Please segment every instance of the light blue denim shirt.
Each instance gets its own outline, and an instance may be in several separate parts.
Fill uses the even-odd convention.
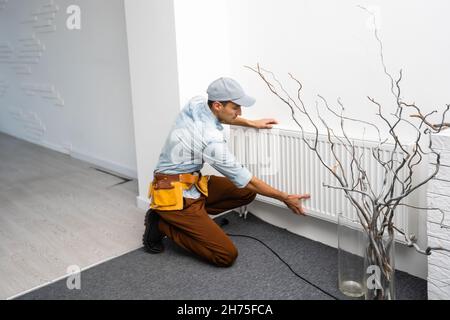
[[[168,136],[159,158],[159,161],[154,172],[168,174],[191,173],[202,169],[205,162],[209,164],[215,169],[226,177],[230,179],[232,183],[239,188],[243,188],[249,183],[253,176],[250,171],[238,162],[235,157],[228,149],[223,127],[216,117],[211,111],[205,98],[199,96],[191,99],[182,110],[178,116]],[[183,197],[190,198],[196,199],[200,197],[200,193],[194,185],[188,190],[184,190]]]

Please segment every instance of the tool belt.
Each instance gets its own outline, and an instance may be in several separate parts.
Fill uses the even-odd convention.
[[[208,184],[209,176],[202,176],[200,172],[197,172],[197,175],[192,173],[178,174],[170,174],[154,173],[154,178],[149,188],[149,199],[151,196],[151,201],[150,208],[161,211],[183,210],[183,190],[188,190],[194,185],[203,195],[208,196]]]

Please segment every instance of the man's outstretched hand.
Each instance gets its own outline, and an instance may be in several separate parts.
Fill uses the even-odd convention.
[[[306,215],[304,208],[302,206],[301,201],[304,200],[310,199],[310,194],[304,194],[300,195],[288,195],[288,196],[284,201],[284,202],[289,209],[290,209],[295,213],[301,215]]]
[[[272,128],[274,124],[278,124],[278,121],[275,119],[262,119],[258,120],[253,120],[253,126],[258,129],[270,129]]]
[[[306,200],[310,198],[310,194],[289,194],[285,192],[276,189],[272,187],[263,181],[259,179],[254,175],[248,184],[247,184],[246,188],[258,194],[278,200],[283,203],[296,214],[305,215],[305,211],[301,204],[301,200]]]

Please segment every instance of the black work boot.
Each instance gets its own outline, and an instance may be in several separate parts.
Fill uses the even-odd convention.
[[[158,227],[160,216],[156,212],[151,209],[149,209],[146,214],[145,219],[145,231],[143,237],[143,243],[145,250],[149,253],[155,254],[160,253],[164,251],[164,247],[162,241],[164,235],[160,232]]]

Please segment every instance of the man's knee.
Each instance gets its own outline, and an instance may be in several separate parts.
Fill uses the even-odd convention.
[[[226,247],[224,251],[216,254],[213,260],[214,264],[220,267],[229,267],[233,265],[238,256],[238,251],[235,245],[233,244],[232,244]]]
[[[247,204],[251,203],[256,197],[257,195],[258,194],[252,191],[247,188],[245,190],[245,194],[243,195],[243,199],[246,203]]]

